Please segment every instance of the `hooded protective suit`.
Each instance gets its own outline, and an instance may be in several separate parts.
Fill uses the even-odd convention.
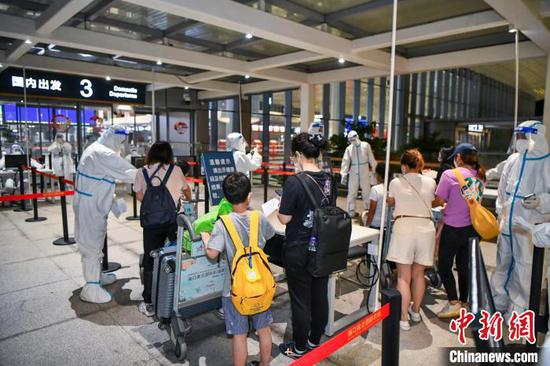
[[[262,157],[256,149],[254,154],[250,153],[246,155],[246,148],[247,144],[245,139],[243,135],[239,133],[235,132],[231,133],[227,136],[227,151],[232,151],[235,162],[237,172],[241,172],[247,174],[251,171],[255,170],[261,167]]]
[[[369,198],[371,182],[371,172],[374,172],[377,163],[372,152],[370,144],[360,140],[357,132],[352,130],[348,134],[348,140],[350,144],[345,150],[342,162],[341,169],[342,185],[348,181],[347,209],[349,214],[354,216],[355,212],[356,200],[359,186],[361,187],[362,193],[362,197],[365,211],[369,206]]]
[[[65,141],[62,134],[57,134],[53,143],[49,146],[48,150],[52,156],[52,167],[55,175],[60,176],[66,177],[68,179],[72,179],[72,175],[74,172],[74,162],[71,156],[72,150],[71,144]]]
[[[510,156],[505,165],[499,185],[499,192],[497,202],[497,208],[500,212],[500,233],[497,244],[497,266],[491,280],[496,310],[505,311],[509,314],[513,311],[523,312],[528,306],[532,260],[532,244],[530,234],[524,230],[517,230],[512,223],[520,219],[530,224],[544,223],[550,221],[550,200],[544,198],[550,191],[550,155],[548,151],[548,144],[545,138],[545,128],[540,121],[527,121],[520,124],[515,132],[519,134],[516,144],[517,153]],[[529,199],[524,199],[532,194],[537,195]]]
[[[109,212],[120,213],[120,206],[115,200],[115,180],[133,184],[137,170],[123,158],[117,152],[127,135],[126,131],[122,126],[114,125],[104,132],[100,139],[89,146],[82,154],[77,170],[75,193],[73,206],[75,215],[75,236],[82,258],[83,273],[86,283],[81,292],[80,297],[83,301],[95,303],[103,303],[111,301],[111,295],[100,286],[104,284],[110,284],[116,280],[114,274],[105,275],[101,273],[102,250],[107,230],[107,220]]]
[[[8,152],[6,153],[13,155],[24,155],[25,153],[24,149],[22,147],[18,142],[14,142],[10,147]]]

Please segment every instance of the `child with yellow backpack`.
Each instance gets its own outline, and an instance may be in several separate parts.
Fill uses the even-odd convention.
[[[272,347],[272,342],[270,326],[274,320],[270,309],[276,286],[267,258],[262,249],[265,245],[266,241],[275,235],[275,230],[264,215],[257,211],[248,211],[251,198],[251,185],[249,180],[243,173],[230,173],[224,180],[222,186],[225,198],[233,205],[233,212],[227,215],[220,216],[220,220],[216,221],[211,235],[205,233],[201,234],[204,242],[207,256],[212,259],[216,259],[220,254],[225,252],[230,266],[226,274],[223,292],[222,303],[227,334],[233,335],[233,364],[237,366],[245,366],[247,362],[247,337],[250,317],[260,340],[260,363],[252,362],[263,366],[267,366],[270,360]]]

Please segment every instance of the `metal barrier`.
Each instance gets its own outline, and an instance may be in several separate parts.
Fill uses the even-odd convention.
[[[102,272],[108,273],[116,271],[121,268],[121,264],[116,262],[109,262],[108,253],[108,240],[107,236],[105,236],[103,249],[102,250],[103,254],[102,263]]]
[[[33,207],[33,216],[32,218],[28,218],[24,221],[29,222],[39,222],[47,220],[47,218],[38,216],[38,202],[36,197],[32,199]],[[33,195],[37,193],[36,169],[37,168],[31,168],[32,186]]]
[[[63,237],[57,239],[52,243],[55,245],[71,245],[76,243],[74,238],[69,237],[68,230],[68,224],[66,204],[66,199],[65,195],[61,195],[61,211],[62,219],[63,233]],[[64,177],[60,176],[59,179],[60,191],[65,193],[65,181]]]

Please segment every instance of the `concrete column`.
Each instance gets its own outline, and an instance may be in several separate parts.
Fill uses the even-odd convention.
[[[385,120],[386,116],[386,85],[387,81],[386,77],[380,77],[379,98],[379,108],[378,125],[377,125],[379,137],[384,138],[385,123],[391,123]]]
[[[408,132],[407,143],[411,142],[411,140],[415,137],[416,133],[417,108],[417,97],[418,89],[417,84],[418,78],[418,74],[411,74],[411,80],[410,91],[411,89],[409,105],[410,103],[410,115],[408,119]],[[404,110],[407,111],[407,105]],[[407,116],[407,113],[404,115]]]
[[[443,94],[444,86],[444,78],[443,71],[439,69],[436,73],[436,78],[437,78],[436,82],[435,105],[435,118],[439,119],[442,118],[442,106],[444,99],[444,92]]]
[[[354,123],[358,121],[360,113],[360,102],[361,84],[360,80],[354,80],[353,89],[353,107],[352,116]]]
[[[373,120],[373,110],[374,90],[374,78],[369,78],[367,84],[367,103],[366,108],[367,120],[370,124]]]
[[[330,136],[341,133],[341,125],[338,119],[339,119],[341,114],[339,101],[340,97],[340,88],[338,82],[330,83],[330,109],[329,111],[331,119],[328,127]]]
[[[546,140],[550,142],[550,54],[547,58],[546,76],[545,87],[545,96],[544,101],[545,99],[543,114],[543,121],[546,128]]]
[[[424,123],[426,116],[425,109],[425,105],[427,90],[427,72],[422,72],[420,76],[420,92],[418,96],[419,100],[418,113],[419,117],[419,121],[415,135],[418,138],[424,136]]]
[[[457,75],[458,71],[457,70],[453,70],[450,77],[450,84],[451,90],[450,103],[450,107],[449,118],[452,119],[457,119],[456,111],[457,99]]]
[[[300,91],[300,127],[302,132],[307,132],[309,125],[313,122],[314,118],[314,90],[313,85],[309,84],[301,84]]]
[[[449,108],[451,96],[451,70],[446,70],[444,75],[443,94],[443,99],[442,118],[446,120],[450,119],[449,112]]]
[[[322,93],[323,93],[322,98],[322,110],[324,129],[324,134],[325,138],[329,138],[329,126],[331,117],[330,110],[330,84],[323,84]]]
[[[269,142],[270,134],[269,130],[270,120],[270,106],[269,101],[272,97],[272,93],[267,92],[262,94],[262,113],[263,111],[262,120],[262,125],[263,129],[262,134],[262,143],[263,147],[262,152],[262,157],[264,162],[269,162]]]
[[[428,118],[433,119],[434,117],[434,96],[436,92],[435,89],[435,78],[436,74],[435,71],[430,71],[429,77],[430,75],[429,85],[427,90],[428,100]]]
[[[284,146],[284,162],[289,163],[291,152],[291,145],[292,123],[292,90],[287,90],[289,91],[285,91],[285,102],[284,106],[285,118]]]

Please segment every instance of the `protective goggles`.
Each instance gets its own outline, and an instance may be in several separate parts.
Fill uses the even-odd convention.
[[[521,127],[518,127],[514,129],[514,133],[519,134],[524,134],[522,135],[531,134],[538,134],[538,130],[536,127],[532,127],[525,126]]]
[[[114,134],[118,135],[122,135],[127,136],[129,135],[129,132],[126,130],[116,130],[115,129]]]

